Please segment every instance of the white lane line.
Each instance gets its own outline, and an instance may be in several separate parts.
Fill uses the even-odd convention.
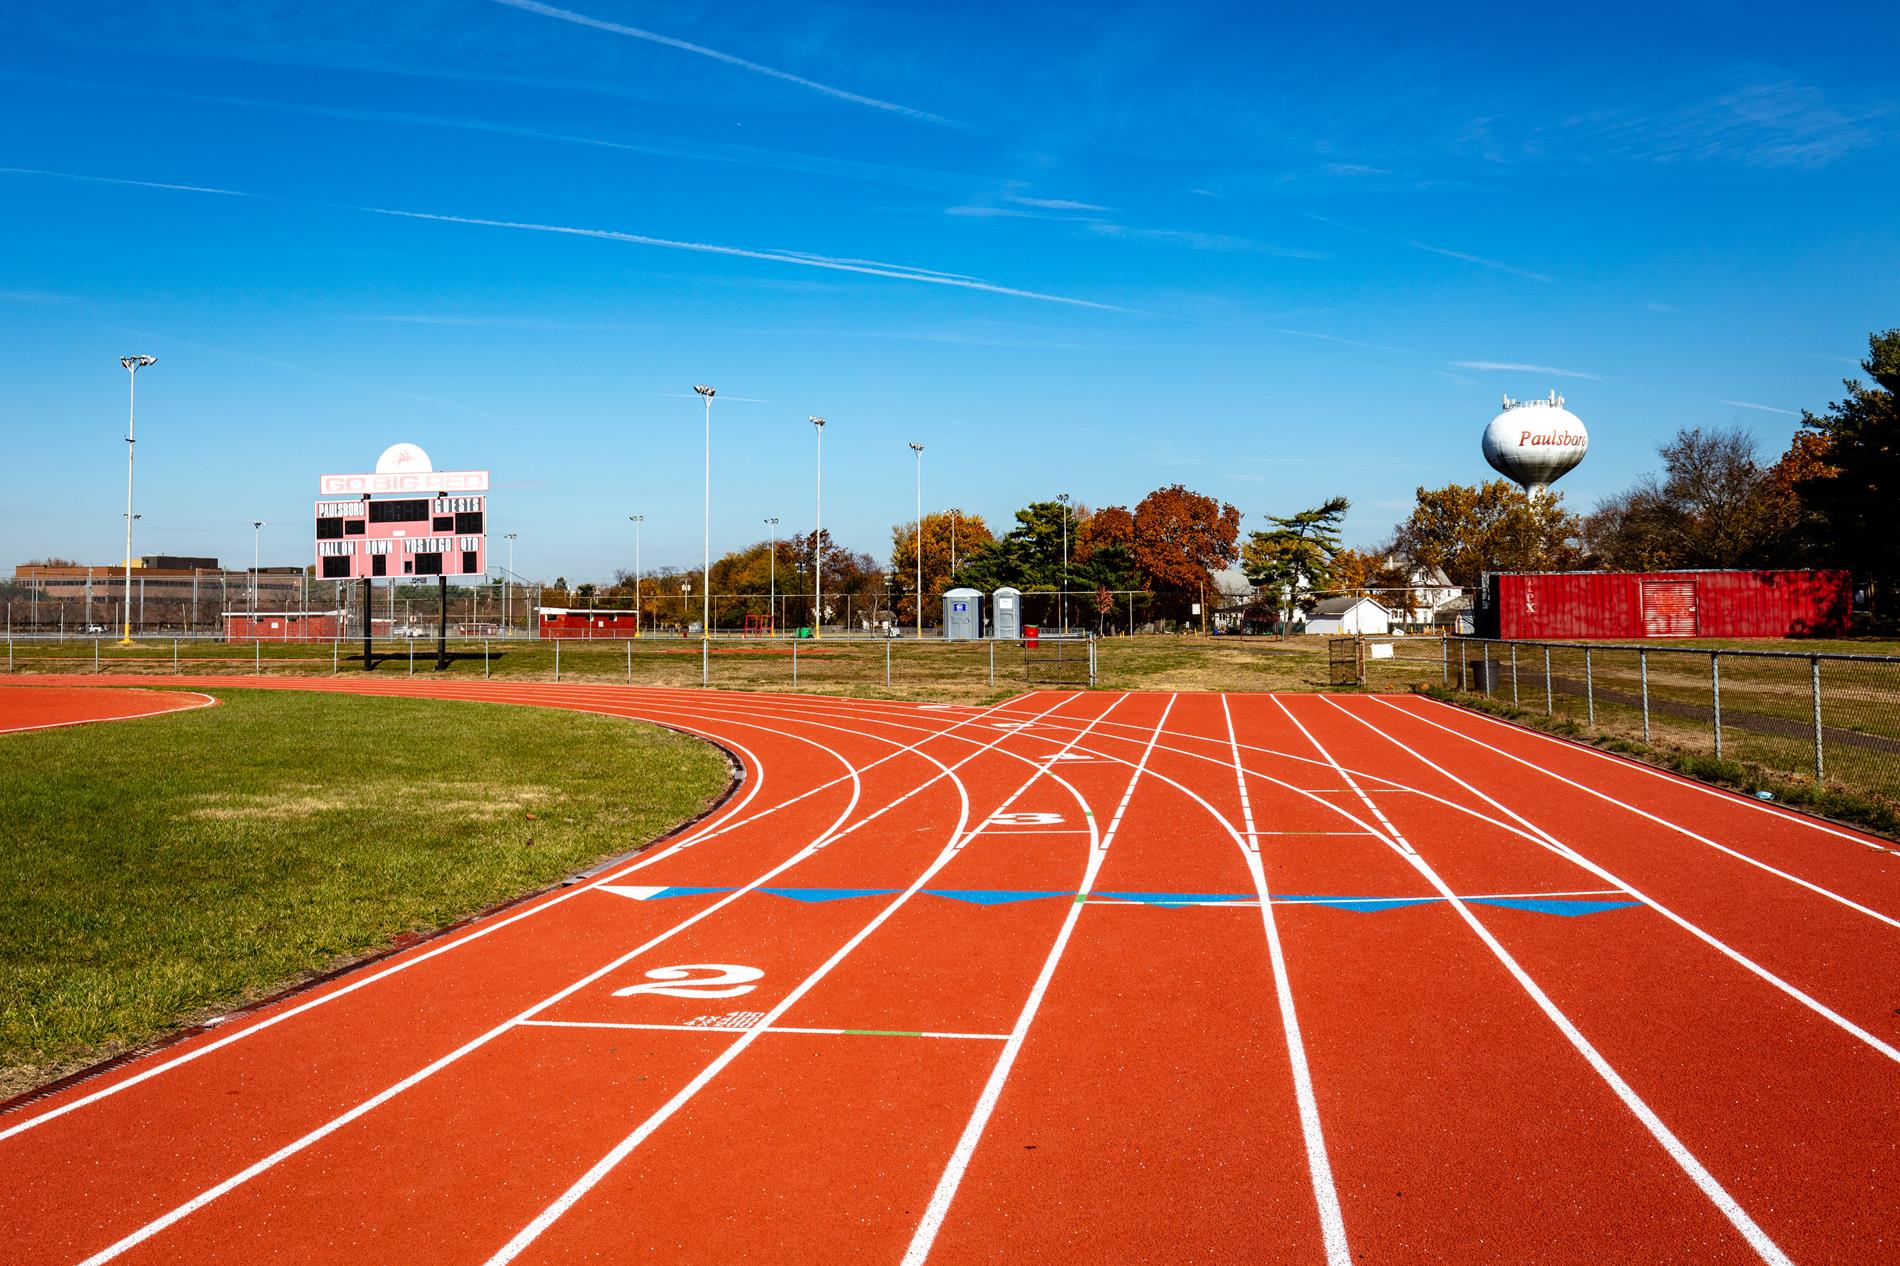
[[[1456,714],[1472,716],[1515,733],[1533,736],[1574,751],[1590,755],[1642,774],[1759,812],[1877,851],[1900,852],[1881,842],[1839,827],[1818,818],[1759,801],[1726,789],[1712,786],[1620,755],[1544,733],[1533,728],[1520,726],[1436,700],[1427,700]]]
[[[967,789],[953,772],[1014,736],[1004,733],[950,766],[946,773],[956,785],[960,796],[959,818],[944,849],[917,879],[766,1013],[758,1029],[743,1031],[732,1044],[608,1152],[489,1259],[486,1266],[502,1266],[518,1257],[628,1156],[756,1040],[760,1030],[770,1028],[918,892],[956,856],[969,821],[970,807]],[[1045,715],[1069,701],[1066,697],[1045,710]]]
[[[1900,1049],[1893,1046],[1664,905],[1498,801],[1434,763],[1413,748],[1337,704],[1333,705],[1425,764],[1522,825],[1516,832],[1603,880],[1620,886],[1624,891],[1716,951],[1890,1060],[1900,1063]],[[1480,742],[1412,713],[1415,720],[1485,746]]]
[[[1392,846],[1439,892],[1519,984],[1524,991],[1705,1196],[1710,1200],[1764,1262],[1777,1266],[1793,1266],[1787,1256],[1647,1104],[1437,873],[1408,843],[1401,847],[1402,840],[1395,828]],[[1353,779],[1311,732],[1276,695],[1275,701],[1324,758],[1338,767],[1349,782]],[[1319,698],[1350,717],[1354,714],[1322,694]],[[1411,753],[1411,748],[1387,736],[1396,745]]]
[[[1243,829],[1242,834],[1248,848],[1255,852],[1259,851],[1258,840],[1261,834],[1256,827],[1231,711],[1226,694],[1222,693],[1220,698],[1230,749],[1232,753],[1235,776],[1242,811]]]
[[[521,1027],[537,1027],[567,1029],[660,1031],[697,1033],[734,1034],[743,1031],[754,1031],[766,1034],[822,1035],[831,1036],[899,1036],[941,1039],[984,1040],[1005,1041],[1009,1035],[1000,1034],[936,1031],[907,1031],[872,1029],[803,1027],[778,1025],[766,1026],[762,1025],[743,1030],[705,1025],[576,1021],[530,1020],[521,1022]]]
[[[1460,729],[1443,725],[1411,709],[1401,708],[1382,699],[1375,699],[1380,703],[1419,722],[1458,736],[1464,740],[1647,820],[1892,927],[1900,930],[1900,919],[1870,908],[1854,900],[1739,851],[1672,821],[1558,773],[1544,766],[1489,743]]]
[[[919,1266],[927,1259],[1023,1044],[1032,1022],[1073,933],[1083,905],[1075,901],[1068,910],[1014,1026],[956,1144],[902,1260],[902,1266]],[[1136,767],[1106,836],[1092,841],[1079,894],[1085,895],[1092,887],[1134,786],[1178,696],[1171,696],[1140,763]],[[1123,694],[1089,726],[1078,731],[1060,750],[1069,751],[1129,695]],[[1035,782],[1034,777],[1012,796],[1012,801]],[[1096,818],[1089,816],[1090,832],[1096,831]]]
[[[772,878],[814,855],[822,845],[856,809],[863,786],[857,779],[849,803],[814,841],[759,877],[656,936],[436,1060],[412,1074],[140,1228],[82,1262],[80,1266],[97,1266],[118,1256],[362,1116],[534,1016],[602,978],[768,882]],[[926,753],[919,753],[944,771],[923,783],[927,786],[950,773],[950,768]],[[832,753],[849,768],[856,768],[841,755]]]
[[[136,712],[111,716],[91,717],[65,721],[24,725],[0,725],[0,734],[22,733],[57,728],[65,728],[79,725],[158,717],[214,706],[217,702],[215,698],[196,691],[165,691],[167,695],[194,695],[205,702],[147,712]],[[113,690],[121,689],[116,687],[108,687],[100,689]],[[46,689],[38,686],[21,688]]]

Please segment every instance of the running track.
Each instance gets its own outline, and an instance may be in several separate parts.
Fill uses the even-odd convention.
[[[224,1024],[0,1118],[0,1233],[7,1262],[1499,1262],[1890,1263],[1900,1256],[1900,855],[1872,839],[1435,703],[1403,696],[1034,693],[985,709],[782,696],[565,686],[264,681],[258,685],[498,701],[646,718],[716,739],[743,760],[747,777],[716,815],[626,864]]]

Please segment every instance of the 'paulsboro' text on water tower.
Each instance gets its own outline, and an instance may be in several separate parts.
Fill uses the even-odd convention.
[[[1494,469],[1523,488],[1532,497],[1541,496],[1555,481],[1577,466],[1587,454],[1588,434],[1580,420],[1564,407],[1564,399],[1553,390],[1546,399],[1515,400],[1506,394],[1503,399],[1503,410],[1485,429],[1482,444],[1484,457]]]

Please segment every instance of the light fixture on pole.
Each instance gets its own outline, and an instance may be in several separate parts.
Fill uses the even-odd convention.
[[[122,605],[122,645],[130,645],[131,582],[133,526],[136,517],[133,512],[133,480],[135,437],[135,382],[137,370],[156,363],[156,356],[140,354],[121,357],[119,362],[128,372],[128,433],[126,438],[128,460],[124,574],[125,578]]]
[[[1062,506],[1062,584],[1059,600],[1061,629],[1066,634],[1068,628],[1066,614],[1066,593],[1068,582],[1068,529],[1070,494],[1066,493],[1058,494],[1057,500]]]
[[[635,637],[640,636],[641,616],[641,526],[644,520],[644,515],[630,515],[628,520],[634,524],[636,539],[635,600]]]
[[[921,455],[925,445],[913,442],[908,444],[916,456],[916,533],[915,538],[917,583],[916,592],[916,636],[921,641],[923,618],[923,552],[921,510]]]
[[[254,560],[251,579],[251,613],[254,620],[257,613],[259,581],[261,539],[261,528],[267,525],[266,521],[259,520],[253,522],[254,532]]]
[[[814,426],[817,445],[816,506],[814,529],[814,609],[812,618],[814,638],[821,638],[824,615],[822,605],[822,434],[827,419],[812,414],[808,419]]]
[[[503,622],[504,628],[512,630],[511,586],[514,575],[514,543],[518,534],[512,532],[504,534],[508,545],[508,564],[504,582],[504,605]]]
[[[776,633],[776,589],[775,576],[776,554],[776,528],[780,521],[778,517],[767,517],[762,520],[770,529],[769,564],[768,637]]]
[[[710,609],[710,417],[715,388],[708,385],[694,385],[694,391],[703,398],[705,409],[705,469],[702,580],[703,584],[702,647],[702,685],[707,684],[709,669],[707,640],[711,632]]]

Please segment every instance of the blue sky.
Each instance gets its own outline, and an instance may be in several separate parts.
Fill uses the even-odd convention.
[[[631,562],[630,513],[643,513],[646,565],[698,563],[702,423],[692,383],[716,384],[714,551],[811,525],[813,413],[826,415],[826,522],[842,541],[880,556],[912,505],[911,440],[923,442],[925,507],[959,504],[998,523],[1024,502],[1066,490],[1089,504],[1125,503],[1176,480],[1260,516],[1347,494],[1353,543],[1384,536],[1419,486],[1486,477],[1478,439],[1500,396],[1562,392],[1592,432],[1591,458],[1559,486],[1580,510],[1654,464],[1654,446],[1683,424],[1746,424],[1777,452],[1803,409],[1836,399],[1869,330],[1900,324],[1899,8],[1868,4],[1604,4],[1530,13],[1525,6],[883,5],[487,0],[172,3],[68,3],[12,12],[0,63],[0,420],[15,475],[0,564],[50,553],[112,561],[122,527],[125,352],[160,356],[139,378],[139,552],[211,553],[242,564],[263,517],[265,563],[307,563],[316,474],[367,467],[389,442],[419,442],[441,467],[493,469],[492,531],[517,531],[519,572],[595,579]]]

